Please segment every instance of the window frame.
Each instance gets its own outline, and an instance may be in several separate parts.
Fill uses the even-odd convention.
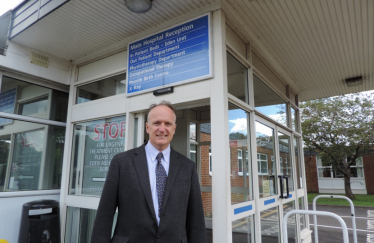
[[[323,166],[322,164],[322,160],[316,156],[317,172],[317,177],[323,179],[340,179],[344,177],[336,177],[336,170],[333,170],[332,166]],[[357,158],[356,161],[357,163],[357,159],[361,158],[362,162],[362,165],[354,165],[350,166],[350,169],[356,168],[361,168],[362,170],[362,177],[355,177],[351,176],[351,178],[356,178],[361,179],[365,178],[364,174],[363,157],[361,156]],[[326,177],[320,176],[320,169],[329,169],[330,171],[330,177]],[[320,164],[322,165],[319,165]]]
[[[258,169],[258,175],[267,175],[269,174],[268,170],[269,172],[268,167],[268,155],[266,154],[261,153],[257,153],[257,157]],[[260,172],[262,171],[262,165],[261,167],[262,162],[266,162],[266,170],[267,172],[265,173]],[[261,160],[261,155],[265,155],[266,156],[266,160]]]

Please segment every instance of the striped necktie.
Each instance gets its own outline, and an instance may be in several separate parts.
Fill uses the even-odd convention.
[[[159,207],[158,214],[160,218],[161,214],[161,213],[164,196],[166,186],[167,176],[165,169],[162,164],[161,161],[163,157],[163,156],[162,152],[159,152],[156,158],[157,158],[156,177],[156,184],[158,195],[158,205]]]

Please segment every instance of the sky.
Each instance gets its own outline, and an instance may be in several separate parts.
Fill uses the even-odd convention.
[[[0,16],[2,15],[9,10],[12,9],[17,6],[22,2],[25,0],[0,0]]]

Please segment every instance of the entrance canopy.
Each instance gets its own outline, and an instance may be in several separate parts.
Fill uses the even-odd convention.
[[[10,37],[11,41],[27,46],[45,53],[81,64],[93,58],[100,58],[104,53],[113,52],[126,48],[128,42],[155,31],[173,22],[177,23],[193,14],[216,10],[222,8],[225,13],[229,27],[247,43],[250,42],[258,55],[263,57],[272,67],[275,74],[285,80],[294,93],[298,94],[300,101],[370,90],[374,90],[374,2],[366,0],[348,1],[343,0],[325,1],[313,0],[303,1],[279,0],[265,1],[218,0],[186,0],[180,1],[154,0],[152,9],[144,14],[136,14],[129,11],[122,0],[110,0],[94,1],[86,0],[52,1],[30,0],[23,3],[13,12],[17,14],[11,26]],[[363,84],[349,88],[344,79],[363,76]]]

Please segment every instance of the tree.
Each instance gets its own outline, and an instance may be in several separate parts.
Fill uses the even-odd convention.
[[[334,170],[338,170],[342,173],[344,177],[345,195],[351,199],[355,198],[351,189],[351,175],[350,168],[356,164],[357,158],[371,152],[371,148],[374,144],[374,121],[373,117],[374,113],[374,107],[373,103],[374,93],[370,94],[363,94],[357,93],[355,94],[327,98],[304,102],[300,106],[302,110],[301,114],[303,138],[306,146],[313,150],[318,150],[324,161],[328,161]]]

